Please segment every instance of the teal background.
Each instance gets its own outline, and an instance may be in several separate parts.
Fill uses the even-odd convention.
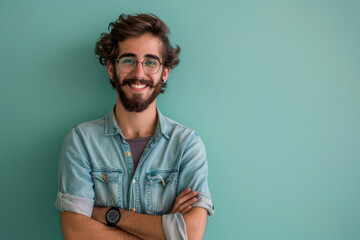
[[[209,171],[209,182],[216,211],[214,216],[208,219],[205,239],[287,239],[360,239],[360,27],[360,1],[217,1],[213,0],[173,1],[95,1],[1,0],[0,5],[0,100],[1,196],[0,239],[62,239],[59,214],[54,205],[57,189],[57,166],[62,142],[66,134],[75,124],[104,116],[115,102],[115,92],[110,86],[105,68],[99,65],[94,55],[94,46],[101,33],[107,30],[108,23],[116,19],[120,13],[152,12],[162,18],[171,29],[171,42],[182,47],[181,64],[170,73],[168,91],[158,99],[158,106],[164,114],[199,132],[207,148]]]

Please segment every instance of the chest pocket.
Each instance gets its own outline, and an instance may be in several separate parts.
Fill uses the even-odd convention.
[[[154,214],[165,214],[170,212],[174,201],[176,197],[178,176],[178,172],[173,170],[156,170],[146,174],[146,190],[147,198],[146,202],[148,211],[152,212]]]
[[[114,171],[95,171],[91,173],[93,180],[94,184],[95,200],[95,206],[115,206],[122,207],[123,203],[122,202],[122,175],[123,175],[121,170]]]

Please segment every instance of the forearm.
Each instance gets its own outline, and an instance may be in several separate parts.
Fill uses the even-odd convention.
[[[61,222],[63,234],[65,240],[80,239],[109,239],[120,240],[125,239],[134,240],[138,240],[139,238],[123,230],[117,228],[109,227],[97,221],[83,215],[78,214],[70,212],[63,212],[59,215],[61,215]]]
[[[187,236],[189,240],[193,240],[202,239],[205,232],[206,225],[207,219],[207,212],[204,208],[196,207],[189,212],[183,215],[184,220],[186,223],[186,228]]]
[[[163,229],[161,216],[143,214],[126,210],[119,208],[121,216],[120,221],[115,225],[120,229],[121,229],[142,239],[166,239]],[[110,208],[99,207],[95,207],[93,210],[92,218],[104,224],[107,224],[105,218],[107,212]]]
[[[155,239],[159,240],[162,239],[166,239],[163,229],[161,216],[156,215],[152,215],[142,214],[122,209],[121,210],[121,219],[118,223],[117,226],[122,229],[142,239]]]
[[[142,214],[126,210],[121,209],[121,219],[116,226],[142,239],[166,239],[163,226],[162,218],[163,216],[152,215]],[[207,218],[207,211],[203,208],[193,208],[192,210],[182,216],[186,226],[186,230],[182,231],[178,221],[177,225],[170,225],[166,227],[173,227],[177,229],[181,234],[174,236],[172,234],[171,238],[176,237],[176,236],[182,238],[180,235],[190,240],[202,240],[205,230]],[[165,222],[164,224],[169,224]]]

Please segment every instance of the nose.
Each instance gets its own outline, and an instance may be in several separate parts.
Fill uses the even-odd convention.
[[[141,62],[138,62],[138,63],[132,73],[134,74],[132,75],[138,79],[145,79],[146,77],[146,73],[145,73]]]

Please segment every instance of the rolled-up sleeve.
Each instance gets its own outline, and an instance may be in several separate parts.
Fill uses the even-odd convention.
[[[75,126],[67,135],[64,141],[59,164],[58,175],[58,192],[55,204],[56,208],[61,211],[69,211],[91,217],[94,204],[94,196],[93,183],[91,175],[91,166],[89,160],[88,154],[79,129]]]
[[[177,240],[186,240],[187,238],[186,228],[186,224],[181,213],[176,213],[175,214],[171,214],[163,215],[162,218],[162,222],[163,228],[166,238],[166,239]]]
[[[214,210],[214,205],[212,204],[212,200],[207,196],[201,193],[198,193],[197,198],[198,199],[196,203],[192,204],[192,207],[201,207],[207,210],[208,214],[208,216],[212,216],[214,214],[215,208]]]

